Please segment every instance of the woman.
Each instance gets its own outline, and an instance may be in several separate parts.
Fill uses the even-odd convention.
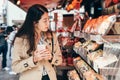
[[[59,46],[56,35],[55,33],[51,33],[48,29],[49,29],[49,20],[48,11],[44,6],[37,4],[36,4],[32,6],[28,9],[28,12],[25,21],[22,26],[18,31],[15,37],[15,39],[13,43],[14,47],[13,46],[12,61],[12,68],[16,73],[20,73],[20,79],[18,80],[57,80],[55,71],[53,65],[60,65],[62,62],[62,57]],[[51,34],[51,36],[49,35],[47,34]]]

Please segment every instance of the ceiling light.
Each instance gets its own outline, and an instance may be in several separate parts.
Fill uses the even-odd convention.
[[[20,5],[20,2],[22,1],[18,0],[17,3],[17,5]]]

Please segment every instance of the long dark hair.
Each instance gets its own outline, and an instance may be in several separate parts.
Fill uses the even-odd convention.
[[[34,22],[36,22],[36,23],[40,20],[42,15],[46,12],[48,13],[47,7],[46,9],[44,6],[43,6],[39,4],[34,4],[36,5],[33,5],[29,8],[27,13],[26,18],[23,24],[17,33],[15,37],[15,38],[18,37],[26,36],[28,40],[30,48],[29,46],[29,48],[27,52],[27,54],[31,55],[31,52],[35,50],[35,33]]]

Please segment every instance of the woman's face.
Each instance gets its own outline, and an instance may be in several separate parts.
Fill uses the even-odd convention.
[[[48,13],[44,13],[41,18],[38,22],[37,24],[37,28],[39,31],[46,32],[49,28],[49,18]]]

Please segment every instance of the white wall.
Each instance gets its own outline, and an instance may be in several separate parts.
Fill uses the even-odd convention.
[[[2,13],[2,11],[3,7],[2,9],[3,4],[3,0],[0,0],[0,13]]]
[[[0,0],[0,24],[3,23],[4,23],[3,12],[3,11],[5,8],[6,3],[5,5],[6,1],[7,0]]]
[[[9,26],[13,25],[13,22],[11,21],[16,20],[25,20],[26,14],[26,12],[20,8],[9,1],[8,0],[7,13],[7,25]]]

